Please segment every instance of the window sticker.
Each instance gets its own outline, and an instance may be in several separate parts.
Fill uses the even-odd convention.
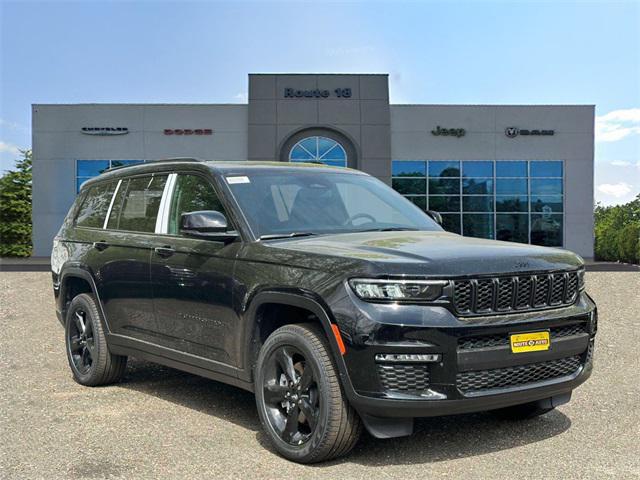
[[[231,177],[226,177],[227,182],[231,185],[234,184],[241,184],[250,183],[250,179],[246,176],[233,176]]]

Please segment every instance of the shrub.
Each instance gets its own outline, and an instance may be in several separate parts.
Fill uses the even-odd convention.
[[[635,200],[623,205],[605,207],[598,204],[595,210],[595,255],[598,260],[627,262],[632,263],[640,263],[640,193]]]
[[[0,179],[0,256],[15,257],[27,257],[31,255],[32,249],[31,241],[32,227],[31,215],[32,211],[32,154],[30,149],[21,151],[23,158],[16,160],[15,169],[7,171]]]

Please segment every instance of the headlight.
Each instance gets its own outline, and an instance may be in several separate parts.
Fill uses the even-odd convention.
[[[580,291],[581,291],[585,289],[585,271],[586,270],[582,269],[577,271],[578,287]]]
[[[370,279],[353,279],[349,281],[351,287],[359,298],[369,301],[432,301],[437,299],[442,296],[444,287],[449,283],[447,281],[439,280],[392,280]]]

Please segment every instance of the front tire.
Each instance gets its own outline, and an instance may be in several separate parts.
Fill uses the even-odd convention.
[[[305,324],[285,325],[272,333],[261,348],[256,368],[255,385],[257,408],[264,429],[277,451],[286,458],[301,463],[314,463],[345,455],[355,446],[362,429],[361,420],[344,396],[326,337],[322,331],[314,325]]]
[[[86,386],[95,386],[108,384],[116,382],[122,377],[126,368],[127,357],[112,354],[108,348],[97,303],[91,294],[80,294],[73,299],[68,308],[65,325],[66,351],[69,364],[75,381]]]

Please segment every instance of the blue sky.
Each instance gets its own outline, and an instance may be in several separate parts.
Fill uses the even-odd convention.
[[[596,199],[607,204],[626,202],[640,192],[640,2],[443,2],[217,2],[93,2],[20,2],[0,0],[0,80],[0,169],[10,168],[19,148],[30,147],[30,104],[37,103],[125,102],[202,103],[246,102],[248,72],[357,72],[390,73],[391,103],[596,104]]]

